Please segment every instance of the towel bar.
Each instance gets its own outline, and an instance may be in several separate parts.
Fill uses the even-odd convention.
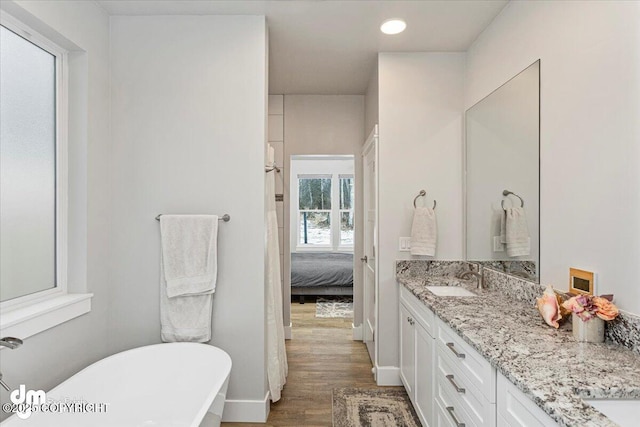
[[[225,214],[217,219],[220,221],[229,222],[230,220],[230,216],[229,214]],[[162,214],[160,214],[155,217],[155,218],[158,222],[159,221]]]
[[[415,197],[413,202],[414,208],[417,208],[416,203],[417,199],[422,196],[426,196],[426,191],[424,190],[420,190],[419,194]],[[435,211],[436,205],[436,200],[434,200],[433,208]]]

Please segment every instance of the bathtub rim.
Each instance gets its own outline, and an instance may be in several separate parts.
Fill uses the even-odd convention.
[[[221,391],[227,392],[225,385],[228,387],[232,365],[232,360],[228,353],[222,349],[213,345],[204,343],[182,342],[174,342],[170,343],[160,343],[141,346],[118,352],[98,360],[94,362],[72,375],[63,380],[62,382],[45,392],[48,395],[53,393],[59,388],[63,386],[72,378],[81,374],[86,371],[95,367],[99,366],[109,360],[128,353],[140,352],[151,348],[169,345],[174,347],[179,346],[186,347],[205,346],[210,347],[205,351],[211,351],[215,353],[219,353],[227,363],[224,364],[226,374],[221,379],[218,389],[211,387],[201,407],[193,419],[189,427],[199,427],[200,423],[204,418]],[[10,427],[15,420],[18,419],[15,413],[1,422],[0,426],[6,426]],[[228,370],[226,368],[228,363]]]

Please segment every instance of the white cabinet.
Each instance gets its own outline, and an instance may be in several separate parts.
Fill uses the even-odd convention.
[[[483,357],[442,321],[439,318],[436,322],[435,397],[452,422],[456,425],[492,427],[496,425],[495,389],[496,377],[496,372]]]
[[[414,406],[424,426],[433,426],[433,396],[434,384],[433,377],[434,339],[420,323],[416,323],[416,345],[414,399]]]
[[[424,427],[557,427],[557,423],[536,405],[513,384],[491,366],[489,362],[405,288],[400,286],[400,378]]]
[[[434,427],[459,427],[454,417],[456,416],[451,407],[447,409],[443,408],[439,402],[435,400],[434,405]],[[449,413],[450,410],[453,413]]]
[[[498,374],[497,385],[497,393],[498,427],[554,427],[558,425],[552,418],[543,411],[529,398],[505,377],[501,374]]]
[[[414,391],[415,377],[415,358],[416,336],[414,315],[406,308],[404,304],[400,304],[400,376],[403,383],[408,394],[412,396]]]
[[[423,426],[432,427],[434,418],[433,411],[434,407],[433,392],[433,369],[434,339],[432,334],[434,317],[433,313],[404,288],[401,288],[400,305],[400,377],[411,400]]]

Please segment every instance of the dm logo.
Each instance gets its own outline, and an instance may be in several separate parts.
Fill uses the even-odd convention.
[[[26,419],[30,417],[32,412],[32,406],[39,405],[46,403],[46,393],[42,390],[26,390],[25,384],[21,384],[18,389],[11,392],[10,397],[11,402],[15,404],[18,409],[16,412],[17,417],[21,419]]]

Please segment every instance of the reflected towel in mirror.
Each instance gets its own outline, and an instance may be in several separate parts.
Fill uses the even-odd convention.
[[[512,207],[505,209],[505,230],[507,255],[511,257],[522,256],[526,256],[530,255],[530,239],[526,217],[526,214],[523,207]]]

